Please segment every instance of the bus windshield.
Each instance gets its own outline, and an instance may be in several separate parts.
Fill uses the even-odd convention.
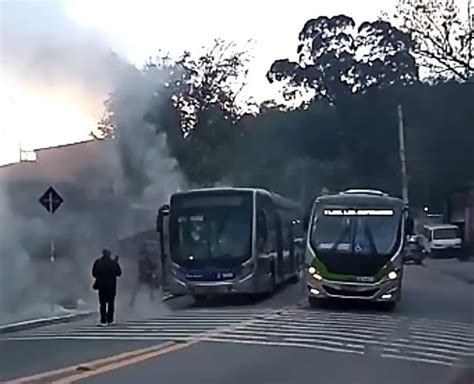
[[[177,249],[174,253],[178,258],[188,260],[219,259],[246,259],[250,254],[251,226],[251,211],[250,207],[235,206],[211,206],[182,210],[177,214],[175,225],[175,244]]]
[[[359,211],[349,210],[351,211],[337,210],[337,215],[327,210],[322,210],[315,218],[311,235],[311,241],[316,250],[320,252],[332,252],[354,254],[388,255],[394,252],[397,242],[399,230],[399,216],[392,210],[387,210],[381,214],[358,214]]]

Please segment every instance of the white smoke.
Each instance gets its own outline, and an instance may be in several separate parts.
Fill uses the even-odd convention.
[[[117,251],[117,239],[126,234],[153,228],[156,209],[169,198],[170,194],[185,185],[176,160],[170,157],[164,134],[155,134],[154,127],[144,122],[144,115],[152,101],[160,97],[160,89],[164,89],[167,79],[165,71],[141,71],[112,52],[102,36],[78,25],[68,18],[60,2],[13,2],[1,1],[1,62],[3,79],[14,80],[33,91],[47,94],[54,93],[86,112],[96,116],[103,110],[103,101],[114,91],[115,113],[113,120],[116,125],[115,138],[102,142],[103,163],[91,165],[89,169],[74,178],[75,182],[66,182],[55,185],[66,201],[55,215],[54,233],[57,244],[57,259],[53,270],[49,258],[49,227],[46,221],[47,216],[36,200],[49,184],[48,180],[20,184],[6,183],[0,186],[0,322],[34,316],[42,316],[50,312],[51,301],[56,303],[64,299],[92,299],[90,269],[92,260],[98,256],[101,248],[107,246]],[[135,278],[133,262],[124,261],[124,288]],[[38,130],[45,128],[37,125]]]

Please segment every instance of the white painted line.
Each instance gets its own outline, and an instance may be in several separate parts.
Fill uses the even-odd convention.
[[[339,342],[322,340],[316,339],[304,339],[296,337],[289,337],[284,339],[287,341],[301,343],[312,345],[315,343],[314,345],[321,346],[328,345],[337,346],[343,348],[351,348],[355,350],[359,350],[363,352],[364,348],[365,348],[364,345],[360,344],[343,343]]]
[[[192,337],[187,337],[177,336],[173,337],[157,336],[105,336],[75,336],[57,335],[49,338],[43,337],[28,337],[6,338],[1,341],[34,341],[57,340],[93,340],[91,341],[100,340],[112,341],[116,340],[120,341],[135,340],[152,340],[182,340],[186,341],[192,339]]]
[[[427,327],[429,328],[434,327],[440,329],[457,329],[463,331],[469,332],[473,332],[474,327],[471,324],[467,323],[453,321],[449,321],[434,319],[418,319],[412,322],[412,327]]]
[[[193,318],[185,319],[180,318],[176,319],[164,319],[145,321],[137,321],[124,323],[123,325],[127,324],[128,325],[162,325],[180,323],[184,324],[191,323],[223,323],[236,322],[250,320],[254,319],[256,317],[242,317],[240,318],[213,318],[205,319],[201,318],[191,319]]]
[[[0,326],[0,333],[5,332],[5,333],[12,329],[22,328],[26,328],[35,327],[35,326],[52,324],[60,322],[67,322],[68,320],[72,320],[76,318],[83,317],[91,315],[94,311],[84,311],[65,315],[61,315],[43,318],[34,319],[18,322],[6,324]]]
[[[435,338],[428,336],[416,334],[410,337],[414,340],[421,340],[421,342],[430,343],[434,345],[453,345],[454,347],[462,345],[464,347],[468,349],[473,349],[474,347],[473,343],[460,339],[452,340],[454,339],[440,338]]]
[[[251,325],[244,328],[250,331],[252,330],[262,332],[266,330],[277,331],[281,333],[289,333],[300,334],[308,336],[314,335],[315,336],[324,335],[333,336],[331,335],[346,337],[352,337],[352,338],[366,341],[370,341],[375,339],[373,335],[359,334],[356,332],[345,331],[326,329],[301,329],[298,327],[289,327],[291,326],[283,327],[284,326],[276,327],[268,327]],[[235,328],[240,330],[240,327]]]
[[[258,341],[244,340],[229,340],[225,338],[219,337],[213,337],[208,339],[204,338],[203,341],[232,343],[245,344],[272,346],[297,347],[327,351],[334,352],[339,352],[363,355],[363,352],[358,351],[349,349],[341,348],[329,347],[318,345],[310,345],[301,343],[289,342]]]
[[[235,334],[231,331],[226,332],[224,331],[225,332],[220,332],[218,333],[214,336],[208,336],[209,338],[214,339],[214,337],[220,338],[224,338],[233,340],[235,339],[239,340],[243,340],[242,335]],[[256,340],[267,340],[268,338],[267,336],[263,335],[252,335],[248,334],[250,335],[245,335],[245,340],[251,339]],[[206,337],[203,338],[206,339]]]
[[[446,361],[432,359],[422,358],[407,356],[388,353],[384,353],[380,355],[383,358],[390,358],[409,361],[425,363],[430,364],[442,365],[451,367],[454,363],[444,362]]]
[[[385,347],[384,349],[383,347],[383,352],[386,353],[400,353],[401,351],[399,349],[395,348],[391,348]]]
[[[316,320],[312,320],[288,319],[287,321],[283,321],[278,318],[275,322],[279,323],[283,323],[300,324],[304,326],[346,326],[346,327],[376,330],[382,332],[390,332],[398,328],[398,324],[391,325],[383,324],[374,324],[369,322],[351,321],[353,320],[344,321],[344,322],[332,320],[322,320],[320,319]]]
[[[451,332],[446,330],[444,331],[439,330],[431,329],[410,328],[411,333],[415,335],[424,335],[428,334],[437,338],[456,339],[461,340],[473,340],[473,336],[468,332]]]
[[[327,336],[323,334],[317,337],[309,337],[306,335],[302,335],[297,332],[284,332],[286,333],[266,331],[262,332],[258,332],[246,330],[242,330],[232,329],[230,332],[233,334],[241,335],[239,336],[246,335],[244,336],[255,334],[271,336],[280,336],[285,338],[292,337],[300,337],[299,340],[307,340],[312,342],[335,341],[342,341],[347,343],[360,342],[368,342],[367,340],[363,340],[355,338],[351,338],[339,336]],[[308,335],[311,336],[317,336],[315,335]]]
[[[322,326],[317,324],[313,325],[304,325],[300,324],[288,325],[271,324],[271,329],[286,329],[303,330],[309,332],[325,332],[332,331],[337,332],[344,331],[348,332],[352,334],[356,333],[360,333],[363,338],[365,333],[365,335],[375,336],[379,336],[386,335],[388,332],[375,332],[368,328],[366,329],[356,328],[344,325],[338,325]],[[269,323],[260,322],[262,323],[255,323],[264,326]],[[254,327],[254,325],[251,326]]]
[[[438,352],[444,354],[444,356],[450,355],[459,356],[470,356],[472,352],[464,352],[457,350],[458,351],[451,350],[447,348],[436,348],[428,346],[422,345],[418,345],[411,343],[405,344],[393,342],[385,341],[374,341],[370,343],[372,344],[379,345],[383,347],[387,346],[388,347],[395,347],[412,350],[410,353],[416,353],[425,351],[429,351]]]

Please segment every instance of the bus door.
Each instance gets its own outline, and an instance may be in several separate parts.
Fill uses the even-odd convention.
[[[257,212],[257,246],[259,269],[268,271],[269,268],[274,267],[275,277],[276,281],[280,281],[283,277],[283,255],[281,251],[281,235],[279,235],[279,224],[275,213],[271,208],[271,204],[259,204]]]
[[[161,267],[161,272],[162,286],[165,291],[168,287],[169,282],[168,277],[170,276],[171,268],[170,252],[169,243],[169,219],[170,207],[167,205],[163,205],[159,210],[157,215],[156,226],[156,230],[159,235],[159,243]]]

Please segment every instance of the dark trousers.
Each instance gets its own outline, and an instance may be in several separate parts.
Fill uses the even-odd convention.
[[[114,320],[114,316],[116,289],[112,288],[106,288],[102,289],[99,289],[98,293],[99,297],[100,311],[100,322],[103,324],[112,323]]]

